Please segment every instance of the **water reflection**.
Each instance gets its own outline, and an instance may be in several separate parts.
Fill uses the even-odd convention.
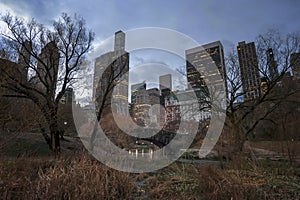
[[[158,154],[162,154],[157,152],[159,151],[155,151],[154,148],[148,147],[150,148],[136,148],[128,150],[129,155],[131,155],[133,157],[137,158],[142,157],[149,158],[151,160],[156,157],[160,156],[162,156]],[[164,154],[163,156],[165,156]]]

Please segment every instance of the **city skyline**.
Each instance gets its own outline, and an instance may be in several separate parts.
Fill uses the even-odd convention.
[[[179,1],[165,2],[153,1],[155,2],[139,2],[132,0],[124,2],[113,1],[107,2],[98,2],[90,0],[83,2],[54,1],[46,3],[38,0],[30,0],[22,2],[2,0],[0,3],[0,12],[3,14],[8,11],[15,15],[23,17],[26,19],[34,18],[39,22],[43,23],[48,27],[63,11],[72,14],[77,13],[85,19],[88,27],[97,34],[93,45],[96,47],[105,39],[113,35],[115,31],[121,30],[125,31],[138,28],[149,27],[159,27],[171,29],[178,31],[192,38],[200,44],[205,44],[220,40],[224,47],[224,54],[236,48],[236,44],[241,41],[254,41],[258,35],[265,32],[270,29],[277,29],[284,33],[294,32],[300,29],[300,25],[291,22],[300,20],[300,14],[298,11],[299,3],[295,1],[278,2],[274,2],[270,0],[262,2],[258,1],[245,2],[231,1],[225,4],[221,4],[216,0],[208,2],[190,0],[183,3]],[[161,64],[165,66],[172,66],[175,68],[184,66],[185,60],[181,58],[174,59],[175,56],[166,57],[163,63],[161,57],[155,58],[157,54],[145,51],[146,52],[130,52],[130,67],[144,65],[135,73],[131,71],[134,75],[138,73],[140,76],[130,76],[129,83],[132,84],[142,82],[145,76],[150,78],[150,82],[146,80],[148,88],[158,87],[153,82],[146,68],[151,68],[148,63],[152,63]],[[181,83],[175,78],[175,74],[172,74],[174,82]],[[171,73],[167,71],[159,75]],[[170,5],[173,9],[168,9]],[[154,78],[158,80],[158,75]],[[176,83],[172,85],[176,88]],[[134,77],[136,80],[130,80]],[[3,23],[0,27],[3,28]]]
[[[162,72],[161,69],[165,67],[170,69],[170,66],[162,60],[156,60],[154,58],[152,63],[141,65],[137,65],[141,68],[150,67],[157,65],[159,70],[154,73],[148,72],[146,77],[142,77],[137,73],[133,76],[129,74],[135,71],[129,71],[136,67],[136,66],[132,67],[131,59],[132,55],[129,56],[130,61],[128,64],[128,75],[126,75],[128,82],[128,102],[131,103],[132,91],[132,86],[143,84],[147,90],[152,89],[157,89],[162,92],[161,83],[169,85],[170,91],[181,91],[193,89],[198,89],[205,86],[207,81],[217,84],[224,82],[227,97],[228,93],[228,89],[226,77],[226,69],[223,44],[219,41],[214,41],[214,42],[203,44],[190,49],[185,49],[185,60],[184,71],[181,78],[186,79],[177,84],[173,84],[173,75],[169,72]],[[264,90],[261,81],[265,78],[264,75],[259,72],[258,65],[258,59],[256,53],[256,49],[255,42],[252,41],[248,43],[241,41],[236,46],[237,50],[240,72],[244,94],[244,99],[247,100],[254,99],[260,96],[262,91]],[[272,80],[279,75],[276,60],[275,60],[273,51],[270,47],[266,52],[267,56],[268,75]],[[116,39],[118,33],[122,33],[124,38],[122,44],[122,51],[126,50],[125,39],[125,33],[120,30],[116,32],[114,48],[119,45]],[[210,65],[211,61],[219,69],[217,74],[212,68],[213,71],[206,72],[204,66]],[[169,56],[174,56],[172,53],[159,50],[151,50],[154,51],[154,55],[158,55],[162,53]],[[194,75],[190,68],[196,68],[198,72],[204,72],[204,74]],[[153,79],[157,79],[160,81],[153,81],[149,83],[148,74]],[[141,79],[138,81],[132,81],[132,77]],[[99,76],[96,69],[95,71],[95,77]],[[216,76],[219,72],[221,77]],[[141,51],[149,51],[149,49],[143,50]],[[166,82],[162,80],[166,78]],[[182,86],[179,90],[178,86]],[[147,55],[153,56],[148,53]],[[162,59],[163,55],[159,58]],[[295,66],[292,66],[294,70]],[[151,68],[150,71],[154,71]],[[291,71],[296,71],[291,69]],[[104,54],[99,57],[102,57]]]

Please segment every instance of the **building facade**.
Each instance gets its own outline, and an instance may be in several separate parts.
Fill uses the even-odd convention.
[[[144,125],[149,124],[150,116],[149,117],[150,102],[149,95],[146,89],[146,84],[144,81],[143,83],[139,83],[131,86],[131,98],[132,108],[131,115],[136,122],[140,125]]]
[[[96,112],[98,112],[101,106],[104,102],[105,106],[110,109],[114,109],[114,113],[121,115],[128,115],[128,86],[129,58],[129,53],[125,51],[125,33],[121,31],[117,31],[115,35],[114,51],[104,54],[100,56],[95,59],[94,72],[93,98],[96,106]]]
[[[224,52],[223,47],[220,41],[210,43],[201,46],[186,50],[186,68],[188,85],[188,89],[204,89],[208,87],[206,86],[214,87],[220,90],[220,85],[224,83],[225,89],[227,95],[226,67],[225,69]]]
[[[290,60],[290,64],[292,69],[293,75],[293,79],[296,80],[300,80],[300,53],[293,53],[292,55],[291,53]]]
[[[158,124],[160,123],[161,108],[160,105],[160,92],[158,88],[150,88],[152,89],[147,89],[147,91],[149,98],[149,104],[151,107],[149,111],[150,119],[151,123]]]
[[[57,92],[56,91],[57,79],[58,73],[58,69],[60,56],[58,48],[55,42],[53,41],[46,44],[46,45],[41,51],[41,52],[39,56],[40,60],[38,61],[37,66],[36,76],[38,87],[40,87],[43,91],[49,90],[53,93]]]
[[[159,88],[161,91],[165,89],[169,89],[172,90],[172,78],[171,74],[167,74],[165,75],[159,76],[159,87],[161,88]]]
[[[181,120],[181,112],[180,105],[178,101],[177,97],[175,93],[171,92],[165,99],[165,110],[163,128],[164,130],[172,132],[176,132],[178,130]]]
[[[271,47],[270,49],[268,49],[266,53],[267,55],[267,62],[268,70],[269,74],[268,75],[270,80],[274,80],[279,76],[278,71],[278,67],[277,62],[276,62],[274,57],[274,53]]]
[[[26,82],[28,78],[28,66],[32,65],[31,64],[30,61],[30,57],[31,57],[30,53],[32,50],[32,43],[28,41],[25,41],[21,49],[18,59],[18,63],[21,76],[22,81],[24,81]]]
[[[76,103],[75,100],[75,96],[73,88],[69,87],[67,88],[66,88],[65,92],[60,101],[61,104],[73,104],[71,103],[75,104]]]
[[[256,52],[256,50],[254,42],[247,43],[246,44],[244,40],[243,42],[239,42],[237,47],[239,63],[240,67],[240,72],[242,83],[243,90],[244,94],[244,100],[247,101],[255,99],[259,97],[261,92],[260,89],[261,82],[259,73],[258,64],[258,60]]]

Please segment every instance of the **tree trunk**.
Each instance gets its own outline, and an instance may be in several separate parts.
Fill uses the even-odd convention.
[[[229,124],[230,133],[233,137],[233,144],[231,145],[234,145],[232,149],[233,152],[231,153],[238,152],[242,152],[244,147],[244,143],[245,143],[247,137],[244,134],[242,127],[241,127],[242,125],[238,123],[235,119],[233,115],[231,115],[230,118],[230,126]]]
[[[47,145],[48,143],[49,149],[52,149],[51,139],[47,134],[45,129],[41,124],[40,122],[39,125],[39,126],[43,136],[46,141]]]
[[[52,123],[52,125],[50,125],[51,144],[51,148],[52,152],[56,154],[60,152],[60,141],[58,127],[57,129],[57,124]]]
[[[58,154],[60,151],[60,136],[58,127],[57,110],[55,107],[54,109],[52,109],[50,121],[49,125],[51,140],[51,149],[54,154]]]

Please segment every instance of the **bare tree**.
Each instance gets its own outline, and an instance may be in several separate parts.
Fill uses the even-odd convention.
[[[109,57],[112,62],[107,66],[103,66],[105,67],[98,81],[97,87],[96,86],[94,97],[96,102],[96,107],[97,121],[107,130],[108,126],[116,128],[117,126],[114,120],[115,120],[112,114],[112,98],[114,88],[122,81],[122,76],[128,72],[129,53],[124,52],[120,55],[115,56],[115,51],[114,54]],[[95,123],[93,130],[90,136],[90,150],[92,151],[94,148],[96,135],[97,133],[97,128],[98,124]]]
[[[255,134],[256,127],[262,122],[272,120],[268,117],[275,111],[286,101],[288,97],[300,91],[296,90],[283,90],[282,86],[285,82],[287,75],[291,68],[290,57],[292,53],[297,53],[300,49],[300,36],[297,34],[289,34],[284,37],[276,30],[271,30],[266,33],[258,36],[256,43],[256,49],[258,60],[258,69],[260,73],[260,76],[264,78],[263,83],[260,87],[261,94],[258,98],[239,102],[239,98],[245,95],[245,93],[242,89],[242,82],[239,69],[239,65],[237,51],[234,50],[227,55],[227,80],[229,93],[228,102],[226,126],[227,130],[235,137],[234,141],[235,141],[236,150],[242,150],[245,142],[249,136]],[[273,54],[274,59],[270,60],[267,54]]]
[[[18,64],[15,68],[18,73],[11,73],[9,68],[1,68],[1,72],[7,81],[6,84],[1,84],[1,87],[12,92],[10,97],[27,98],[33,101],[40,110],[47,123],[47,127],[41,127],[43,135],[51,150],[56,153],[60,151],[59,133],[58,124],[58,105],[68,86],[77,80],[81,64],[85,60],[85,55],[91,48],[92,42],[94,38],[94,34],[90,31],[86,29],[86,25],[84,19],[76,15],[72,17],[65,13],[63,13],[57,22],[55,21],[52,28],[47,28],[33,19],[27,22],[20,18],[12,16],[8,14],[2,16],[2,21],[7,25],[7,29],[2,31],[1,34],[5,39],[9,48],[13,49],[19,55]]]

